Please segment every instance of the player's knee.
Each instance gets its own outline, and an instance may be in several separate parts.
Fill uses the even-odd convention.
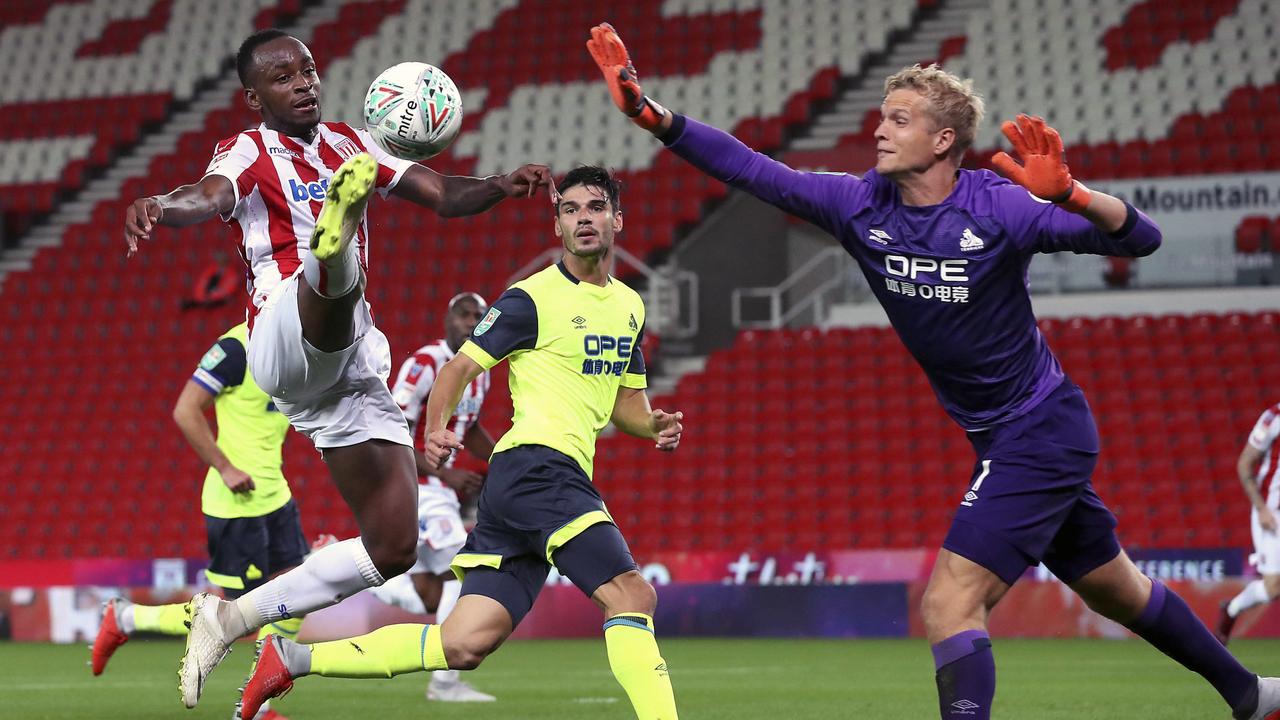
[[[655,612],[657,603],[657,593],[653,586],[641,576],[639,572],[633,570],[615,578],[611,582],[614,592],[607,594],[605,611],[609,616],[629,612],[651,615]]]
[[[444,647],[446,660],[450,669],[459,670],[473,670],[479,667],[486,657],[494,652],[501,643],[501,639],[496,639],[480,637],[465,637]]]
[[[964,599],[932,586],[926,589],[921,601],[921,615],[929,642],[938,642],[959,632],[961,628],[971,626],[974,621],[981,622],[983,614],[980,608],[972,607]]]
[[[385,578],[395,577],[409,571],[415,563],[417,558],[416,547],[416,536],[406,541],[402,538],[389,537],[372,544],[367,549],[370,558],[381,575]]]

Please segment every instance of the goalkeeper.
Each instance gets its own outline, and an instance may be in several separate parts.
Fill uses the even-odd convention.
[[[858,263],[903,342],[923,368],[944,408],[966,431],[977,455],[922,600],[922,614],[934,657],[941,718],[989,719],[997,679],[987,623],[988,613],[1028,568],[1042,562],[1097,612],[1125,626],[1214,686],[1238,720],[1265,720],[1280,708],[1280,679],[1256,677],[1229,654],[1175,592],[1143,575],[1119,547],[1115,518],[1090,485],[1100,443],[1084,394],[1065,374],[1036,326],[1027,286],[1027,268],[1034,253],[1074,252],[1116,256],[1145,256],[1159,248],[1162,234],[1151,220],[1121,199],[1089,189],[1071,177],[1058,134],[1040,118],[1022,115],[1002,128],[1022,163],[1001,152],[992,159],[999,174],[959,169],[983,115],[983,102],[970,83],[933,66],[907,68],[888,78],[875,138],[878,162],[863,176],[799,172],[751,150],[726,133],[667,110],[643,94],[627,51],[615,30],[607,24],[595,27],[587,44],[619,109],[673,152],[707,174],[815,224],[835,236]]]

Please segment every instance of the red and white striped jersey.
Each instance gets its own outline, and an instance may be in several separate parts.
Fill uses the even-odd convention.
[[[1259,467],[1256,480],[1265,494],[1267,506],[1273,510],[1280,510],[1280,460],[1277,456],[1280,452],[1280,445],[1276,441],[1280,436],[1280,404],[1276,404],[1264,411],[1256,423],[1248,439],[1249,445],[1265,454]]]
[[[310,251],[310,237],[325,197],[329,180],[344,160],[362,152],[369,152],[379,165],[374,187],[385,197],[413,163],[390,155],[376,145],[368,133],[343,123],[319,123],[316,136],[310,144],[267,128],[264,124],[218,143],[205,175],[220,175],[232,181],[236,203],[231,213],[223,218],[239,232],[239,253],[251,272],[248,281],[250,322],[271,291],[283,280],[292,276]],[[357,233],[360,262],[367,272],[369,236],[366,216]]]
[[[424,418],[427,398],[439,371],[455,354],[444,339],[421,347],[402,365],[392,388],[392,395],[404,413],[417,449],[424,450],[427,423]],[[465,388],[454,415],[446,426],[462,441],[467,431],[478,419],[490,382],[490,374],[486,370]],[[437,477],[423,479],[426,485],[443,486]],[[450,457],[446,466],[450,466],[456,458],[456,453]]]

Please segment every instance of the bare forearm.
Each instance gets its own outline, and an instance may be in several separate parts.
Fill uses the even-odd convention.
[[[428,397],[426,414],[427,434],[443,429],[448,418],[452,416],[460,400],[467,381],[464,374],[457,365],[446,363],[439,373]]]
[[[1256,469],[1246,462],[1240,462],[1237,466],[1238,479],[1239,479],[1246,495],[1255,508],[1262,509],[1266,507],[1265,501],[1259,489],[1255,479]]]
[[[1096,227],[1104,232],[1111,233],[1115,232],[1123,226],[1126,220],[1128,211],[1123,201],[1111,195],[1092,190],[1089,205],[1079,214],[1088,220]]]
[[[500,176],[491,176],[484,178],[461,176],[442,176],[441,181],[443,186],[439,205],[436,209],[437,213],[444,217],[458,217],[476,214],[492,208],[507,196],[500,182]]]
[[[163,212],[158,223],[163,225],[180,227],[200,223],[217,216],[224,208],[219,208],[219,199],[215,196],[202,191],[198,185],[193,184],[179,187],[165,195],[155,197]]]
[[[647,439],[656,439],[656,434],[650,422],[651,410],[646,393],[640,392],[629,397],[620,399],[615,406],[611,420],[618,429],[631,436]]]
[[[221,472],[232,465],[230,461],[216,444],[215,438],[211,429],[202,413],[193,410],[182,408],[175,408],[173,415],[174,422],[178,426],[188,443],[203,462]]]

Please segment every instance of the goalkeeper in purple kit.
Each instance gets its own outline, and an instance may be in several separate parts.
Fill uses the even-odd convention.
[[[995,690],[995,662],[986,625],[989,612],[1027,568],[1042,562],[1095,611],[1126,626],[1168,656],[1208,680],[1228,704],[1236,720],[1269,720],[1280,715],[1280,678],[1260,678],[1236,661],[1174,591],[1143,575],[1121,549],[1115,534],[1116,520],[1090,485],[1100,446],[1096,428],[1084,394],[1065,374],[1036,326],[1027,285],[1027,268],[1034,253],[1070,252],[1133,257],[1152,254],[1162,242],[1159,228],[1136,208],[1110,195],[1090,190],[1070,176],[1059,135],[1040,118],[1021,115],[1001,128],[1023,163],[1002,152],[992,159],[999,174],[959,169],[982,118],[983,102],[969,83],[936,67],[910,67],[888,78],[876,137],[877,165],[862,176],[798,172],[746,147],[728,134],[667,110],[643,94],[623,43],[611,25],[593,27],[588,49],[603,73],[617,107],[683,159],[708,174],[831,232],[856,260],[900,338],[925,371],[942,406],[966,431],[978,457],[922,600],[922,613],[934,656],[941,718],[989,719]]]

